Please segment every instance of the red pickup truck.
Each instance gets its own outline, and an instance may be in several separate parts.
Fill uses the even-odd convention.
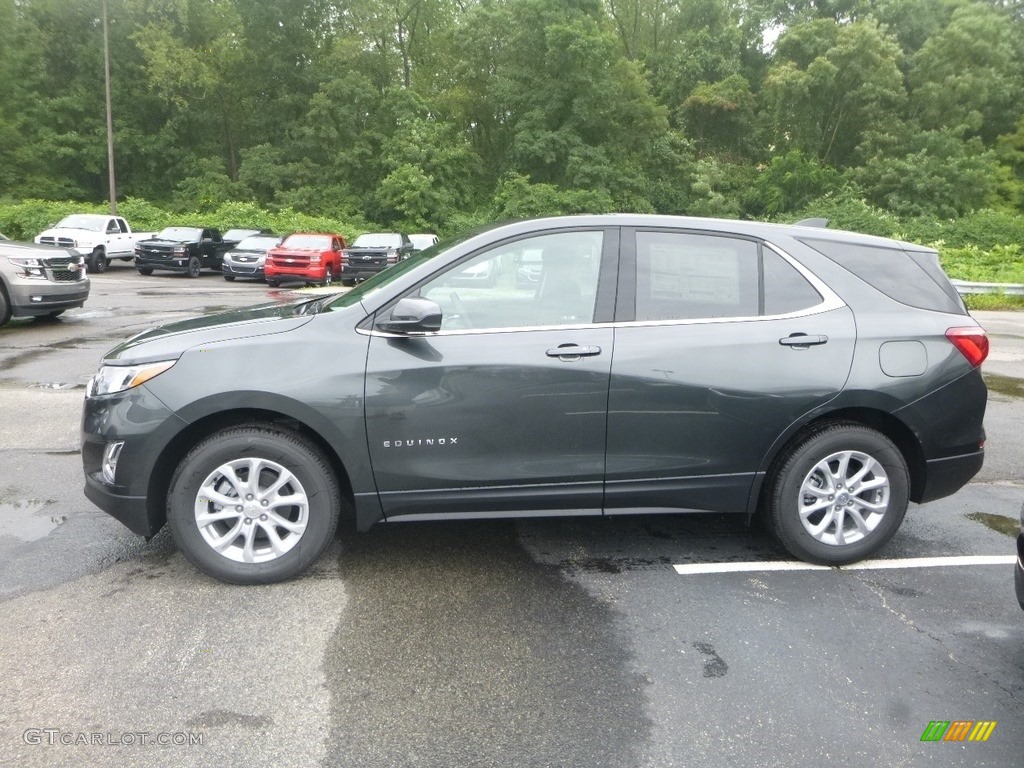
[[[264,269],[267,284],[271,287],[277,287],[284,281],[290,280],[303,281],[309,284],[330,285],[341,272],[341,253],[346,244],[343,237],[337,234],[315,233],[292,233],[280,245],[268,251]]]

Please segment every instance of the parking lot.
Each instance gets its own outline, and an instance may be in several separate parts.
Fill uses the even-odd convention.
[[[94,279],[88,304],[54,321],[15,321],[0,331],[0,656],[0,697],[7,715],[0,730],[0,766],[204,766],[208,765],[353,766],[1010,766],[1024,762],[1024,616],[1013,595],[1012,556],[1024,485],[1024,316],[979,312],[994,347],[985,369],[990,385],[987,464],[972,484],[948,499],[912,508],[881,562],[862,569],[768,570],[787,556],[764,532],[730,516],[704,515],[381,525],[362,535],[341,535],[311,573],[293,582],[268,587],[231,587],[201,575],[177,552],[166,530],[147,543],[95,508],[83,497],[77,433],[83,390],[104,352],[121,339],[153,325],[205,312],[293,298],[295,291],[246,282],[226,283],[219,275],[143,277],[120,261]],[[932,721],[996,722],[987,742],[921,741]]]

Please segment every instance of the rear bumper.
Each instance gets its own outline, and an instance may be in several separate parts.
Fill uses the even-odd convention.
[[[923,491],[921,498],[916,500],[922,503],[946,497],[956,492],[970,481],[980,470],[984,461],[984,449],[972,453],[940,459],[926,461],[926,474]]]

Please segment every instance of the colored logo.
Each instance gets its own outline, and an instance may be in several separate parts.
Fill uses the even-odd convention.
[[[971,741],[980,742],[987,741],[997,725],[997,721],[930,721],[921,737],[921,742],[947,741],[956,742]]]

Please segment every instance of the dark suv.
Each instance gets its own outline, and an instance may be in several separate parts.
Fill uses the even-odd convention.
[[[844,564],[872,555],[894,536],[909,504],[951,495],[982,467],[986,392],[980,371],[989,342],[939,267],[935,252],[913,244],[813,227],[669,217],[605,215],[530,220],[476,231],[399,263],[346,294],[261,307],[172,324],[137,335],[109,352],[86,391],[82,443],[87,496],[134,531],[150,537],[166,523],[188,558],[206,573],[236,583],[271,582],[295,576],[315,561],[330,541],[343,511],[363,530],[381,520],[629,513],[702,510],[764,516],[784,546],[796,556],[815,563]],[[540,262],[536,280],[523,283],[517,275],[527,257]],[[469,280],[484,268],[493,280]]]

